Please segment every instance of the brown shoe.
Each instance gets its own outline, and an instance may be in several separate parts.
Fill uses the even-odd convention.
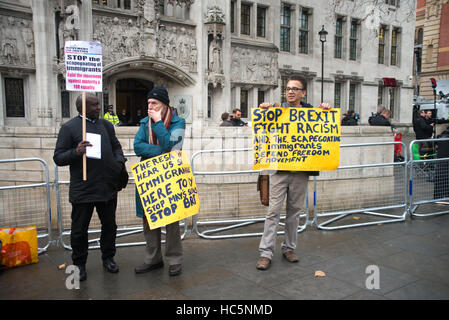
[[[268,258],[264,257],[260,257],[256,265],[256,268],[260,270],[266,270],[270,267],[271,263],[271,260]]]
[[[283,253],[283,257],[288,261],[292,263],[295,263],[299,261],[299,259],[297,255],[292,251],[287,251]]]

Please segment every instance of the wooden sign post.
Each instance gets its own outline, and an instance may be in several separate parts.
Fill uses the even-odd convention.
[[[82,137],[83,141],[86,141],[86,92],[90,91],[97,92],[102,92],[102,50],[101,43],[97,42],[81,41],[67,41],[65,44],[65,57],[66,79],[66,91],[82,91]],[[85,153],[83,156],[83,180],[87,181],[87,158]]]

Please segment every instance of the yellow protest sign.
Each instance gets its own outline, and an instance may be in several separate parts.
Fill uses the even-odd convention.
[[[334,170],[338,168],[340,155],[340,108],[325,110],[318,108],[298,108],[292,107],[284,108],[278,107],[265,109],[257,108],[252,108],[253,170],[319,171],[326,170]]]
[[[150,229],[155,229],[186,218],[199,212],[200,204],[197,187],[194,178],[187,155],[181,151],[172,151],[172,152],[148,159],[131,166],[132,173]]]

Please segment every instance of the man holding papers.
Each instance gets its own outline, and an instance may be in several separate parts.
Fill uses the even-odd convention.
[[[117,226],[115,220],[115,215],[117,203],[117,192],[126,186],[127,176],[125,164],[126,159],[123,154],[122,147],[115,134],[114,127],[110,122],[99,118],[101,108],[98,98],[94,95],[86,94],[86,141],[83,141],[82,124],[82,94],[76,101],[76,105],[79,115],[62,125],[57,140],[53,160],[59,166],[70,165],[70,177],[69,200],[72,205],[71,243],[73,264],[79,267],[80,273],[80,281],[86,280],[87,275],[85,266],[88,254],[88,228],[95,206],[102,224],[100,243],[104,268],[114,274],[120,270],[113,258],[116,251],[115,243]],[[83,154],[87,154],[87,180],[83,181]]]

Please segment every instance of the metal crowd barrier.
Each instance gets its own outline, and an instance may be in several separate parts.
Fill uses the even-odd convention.
[[[193,154],[191,158],[191,166],[196,182],[199,193],[200,201],[200,211],[198,215],[193,216],[193,231],[202,238],[211,239],[218,239],[244,237],[261,236],[264,232],[253,232],[212,235],[211,234],[228,231],[238,228],[251,226],[256,223],[264,222],[267,212],[267,208],[260,203],[259,193],[257,190],[257,178],[261,171],[254,170],[208,171],[199,171],[195,169],[195,159],[201,155],[208,154],[220,154],[252,151],[252,148],[242,148],[238,149],[228,149],[202,150]],[[306,206],[305,213],[300,215],[300,218],[305,218],[305,224],[298,226],[298,232],[303,231],[309,223],[307,195],[306,193]],[[209,226],[214,225],[219,227],[200,231],[198,226]],[[281,220],[285,220],[285,215],[281,215]],[[278,234],[284,234],[284,231],[278,231]],[[222,157],[222,159],[229,159],[229,157]],[[285,225],[281,221],[280,225]]]
[[[440,209],[434,205],[441,205],[441,209],[447,209],[449,204],[449,138],[441,138],[439,139],[432,139],[414,140],[410,143],[409,150],[411,157],[409,164],[410,175],[409,186],[409,212],[412,217],[425,217],[439,215],[449,213],[449,210],[434,211]],[[420,206],[424,211],[416,212]],[[431,206],[429,213],[429,204]]]
[[[314,176],[314,222],[318,229],[331,230],[404,221],[407,213],[407,155],[405,151],[405,159],[401,162],[382,162],[341,166],[335,171],[328,172],[336,177],[321,182],[321,186],[317,187],[318,179]],[[405,148],[403,142],[385,142],[381,143],[349,144],[340,146],[342,154],[351,148],[382,147],[381,150],[376,150],[377,155],[381,155],[386,152],[391,153],[393,159],[393,148],[387,146],[401,144]],[[358,151],[361,162],[364,160],[363,153]],[[333,217],[320,223],[317,219]],[[340,221],[346,217],[350,217],[349,221]],[[379,212],[387,209],[390,213]],[[335,196],[337,191],[339,195],[337,201]],[[336,226],[327,226],[332,223],[336,223]],[[376,221],[378,217],[386,219]]]
[[[135,204],[135,185],[131,172],[127,187],[118,193],[118,200],[116,213],[117,233],[117,240],[116,247],[123,247],[141,245],[145,245],[146,241],[128,242],[120,242],[120,238],[136,234],[143,232],[142,219],[136,217]],[[59,232],[59,241],[64,248],[71,250],[71,246],[63,239],[69,237],[71,233],[71,205],[68,200],[68,194],[69,180],[59,180],[59,167],[55,166],[55,184],[57,205]],[[89,235],[101,233],[101,223],[94,211],[88,232]],[[100,237],[92,238],[88,240],[89,244],[89,249],[100,249]],[[183,240],[188,231],[187,224],[187,219],[180,223],[180,227],[184,227],[184,233],[180,236]],[[130,157],[136,157],[135,153],[125,154],[128,159],[127,164]],[[161,233],[166,234],[164,226]],[[165,238],[160,242],[165,243]]]
[[[1,159],[0,163],[15,163],[38,161],[44,166],[45,182],[33,184],[5,186],[0,187],[0,227],[23,227],[36,226],[37,230],[38,244],[38,254],[46,252],[52,242],[51,219],[50,185],[49,178],[49,171],[47,163],[43,159],[37,158],[25,158],[21,159]],[[35,180],[42,180],[42,174],[40,171]],[[42,247],[42,242],[38,239],[47,239]],[[11,168],[10,172],[17,172],[17,165],[14,170]]]

